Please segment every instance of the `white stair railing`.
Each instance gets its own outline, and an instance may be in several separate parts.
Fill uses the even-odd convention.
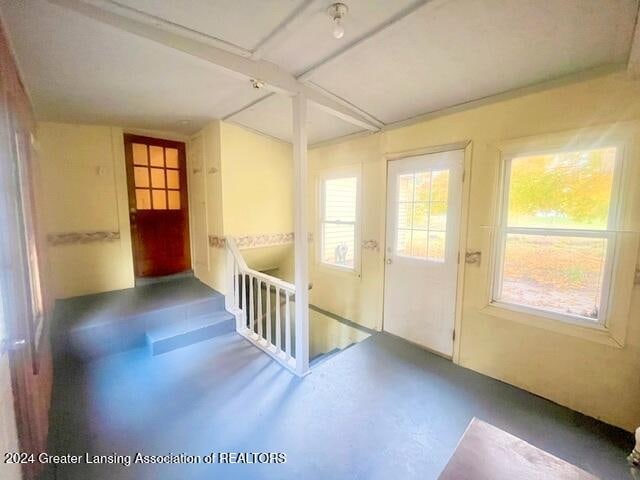
[[[294,338],[296,325],[293,307],[295,296],[295,285],[252,269],[248,267],[233,238],[227,236],[226,241],[227,259],[226,263],[227,287],[225,298],[226,309],[236,317],[236,331],[294,373],[299,374],[300,369],[296,369],[297,363],[302,361],[291,347],[295,344]]]

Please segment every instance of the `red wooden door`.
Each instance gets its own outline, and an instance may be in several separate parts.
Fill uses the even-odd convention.
[[[184,143],[134,135],[125,135],[124,139],[127,170],[130,216],[135,274],[139,277],[168,275],[191,269],[188,216],[188,204],[186,170],[185,147]]]

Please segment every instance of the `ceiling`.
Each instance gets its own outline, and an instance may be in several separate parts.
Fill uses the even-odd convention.
[[[389,124],[482,98],[594,68],[627,62],[638,9],[637,0],[343,0],[349,7],[343,39],[333,39],[331,21],[326,12],[331,0],[185,0],[172,2],[147,0],[92,0],[94,4],[111,7],[132,16],[143,17],[157,24],[245,57],[270,62],[380,124]],[[0,0],[0,14],[6,27],[39,120],[116,125],[191,134],[213,119],[225,119],[289,142],[292,135],[291,104],[287,96],[251,88],[249,81],[186,53],[44,0]],[[311,105],[308,114],[308,141],[315,143],[357,132],[363,129]]]

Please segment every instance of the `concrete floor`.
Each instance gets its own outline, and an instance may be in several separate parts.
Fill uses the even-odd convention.
[[[67,357],[57,359],[52,412],[52,450],[58,453],[129,454],[141,453],[154,455],[183,453],[203,456],[211,452],[284,452],[288,458],[285,464],[181,465],[59,465],[50,476],[57,479],[233,479],[435,479],[444,467],[471,418],[475,416],[509,432],[604,479],[630,479],[625,457],[632,447],[631,435],[518,389],[469,371],[387,334],[377,334],[320,364],[305,380],[293,376],[236,334],[232,333],[154,358],[143,348],[82,363]]]

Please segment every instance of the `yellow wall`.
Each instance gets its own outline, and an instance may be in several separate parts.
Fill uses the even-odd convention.
[[[381,251],[362,250],[360,270],[356,273],[348,273],[319,265],[317,248],[319,235],[318,213],[319,176],[323,171],[344,166],[357,166],[361,172],[361,237],[363,241],[370,240],[380,241],[384,234],[385,216],[385,198],[384,193],[386,174],[385,164],[381,160],[380,147],[380,136],[372,135],[347,142],[310,150],[308,157],[309,167],[309,231],[313,233],[313,241],[310,246],[309,274],[313,287],[310,293],[310,303],[335,314],[370,328],[380,328],[382,305],[382,285],[383,265],[380,261]]]
[[[224,234],[239,237],[245,235],[284,234],[293,232],[293,162],[291,145],[247,130],[236,125],[220,122],[222,173]],[[269,270],[280,276],[278,269],[285,259],[293,250],[291,245],[280,245],[268,247],[243,250],[244,259],[251,268],[262,271]]]
[[[221,145],[224,230],[225,234],[236,236],[271,233],[287,233],[293,231],[293,173],[292,148],[290,144],[272,139],[249,131],[238,126],[221,122],[220,127]]]
[[[625,179],[632,187],[629,200],[634,207],[625,227],[636,232],[622,262],[627,273],[636,261],[638,226],[640,222],[639,194],[640,128],[638,123],[621,123],[640,120],[640,83],[628,81],[624,74],[616,74],[528,95],[425,121],[372,136],[314,149],[310,152],[311,185],[315,185],[318,170],[332,164],[348,165],[358,163],[363,164],[363,240],[369,238],[384,242],[385,155],[471,140],[470,202],[467,207],[468,221],[467,249],[484,251],[485,258],[480,267],[468,265],[465,271],[464,299],[459,337],[459,364],[523,388],[579,411],[630,430],[640,425],[640,285],[632,289],[631,310],[623,322],[628,324],[625,347],[619,348],[572,335],[517,322],[507,314],[499,316],[488,314],[484,308],[482,292],[486,287],[490,273],[486,259],[490,246],[488,225],[492,222],[500,157],[497,144],[516,138],[601,126],[605,136],[630,128],[636,137],[630,146],[631,178]],[[382,317],[383,249],[378,252],[363,251],[362,278],[329,272],[320,272],[313,261],[311,273],[314,286],[310,301],[322,308],[367,325],[379,324]],[[631,291],[631,283],[627,275],[622,290]],[[621,309],[626,308],[618,294]]]
[[[51,246],[49,260],[55,298],[61,298],[133,287],[134,283],[123,138],[123,129],[117,127],[77,125],[43,122],[38,125],[41,175],[43,179],[41,198],[44,227],[47,234],[101,232],[120,232],[120,239],[115,241]],[[193,267],[198,277],[217,290],[224,291],[224,249],[209,247],[208,236],[288,233],[292,231],[292,172],[291,145],[215,120],[192,138],[187,149]],[[277,268],[291,249],[290,245],[246,250],[247,262],[257,270]],[[182,140],[170,134],[157,132],[138,131],[134,133]]]
[[[187,151],[189,190],[191,240],[192,244],[192,263],[196,277],[218,291],[224,292],[225,282],[224,272],[225,264],[224,249],[210,247],[208,239],[210,235],[222,237],[224,233],[223,228],[223,206],[220,149],[220,122],[216,121],[208,125],[190,139]]]
[[[329,352],[337,348],[342,349],[366,339],[370,334],[361,330],[357,329],[338,321],[323,313],[313,309],[309,309],[309,316],[310,338],[309,353],[310,359]]]
[[[44,122],[38,124],[39,157],[42,180],[41,204],[46,234],[105,231],[121,232],[119,241],[53,246],[49,247],[50,269],[55,297],[60,298],[131,287],[134,282],[127,200],[126,181],[122,129],[109,127],[62,124]]]
[[[225,249],[210,245],[206,252],[199,246],[207,242],[204,237],[240,236],[288,233],[292,232],[293,211],[292,152],[290,145],[224,122],[214,121],[192,137],[190,142],[189,167],[191,223],[196,276],[216,290],[225,292]],[[276,270],[291,251],[291,245],[278,245],[270,247],[243,250],[243,255],[248,265],[257,270]],[[200,225],[199,215],[203,208],[206,213],[207,225]],[[205,164],[203,171],[198,165]],[[198,185],[205,185],[201,191]]]

